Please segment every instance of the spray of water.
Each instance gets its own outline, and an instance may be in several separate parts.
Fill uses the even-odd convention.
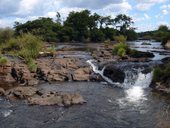
[[[152,74],[153,74],[152,72],[147,74],[143,74],[141,71],[141,69],[136,69],[126,70],[125,73],[125,77],[126,75],[124,82],[125,83],[113,82],[112,80],[105,76],[104,75],[103,73],[105,69],[105,67],[101,70],[99,70],[97,65],[95,65],[95,60],[88,60],[87,63],[89,63],[91,66],[94,72],[100,75],[101,75],[102,78],[107,82],[112,85],[124,88],[130,88],[135,86],[136,87],[146,88],[149,87],[150,84],[152,80]]]

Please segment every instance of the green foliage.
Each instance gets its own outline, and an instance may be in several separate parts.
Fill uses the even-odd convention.
[[[6,64],[7,64],[8,60],[8,59],[4,57],[0,57],[0,65],[2,65],[2,66]]]
[[[34,35],[41,37],[44,41],[51,42],[55,42],[60,41],[62,42],[77,41],[81,42],[86,41],[95,41],[93,42],[108,40],[106,39],[114,40],[114,36],[119,35],[123,35],[129,37],[126,39],[128,39],[132,40],[137,38],[133,37],[137,34],[131,26],[133,23],[131,17],[124,15],[119,15],[114,19],[111,18],[111,16],[101,16],[95,13],[93,14],[88,10],[83,10],[79,12],[72,11],[74,12],[70,12],[66,20],[64,21],[61,20],[61,15],[57,11],[56,16],[57,17],[53,19],[49,18],[46,18],[42,17],[38,19],[31,21],[27,21],[27,22],[23,24],[17,22],[16,21],[14,26],[16,35],[21,35],[24,33],[31,33]],[[118,29],[113,29],[116,28]]]
[[[29,21],[23,24],[21,24],[17,23],[15,26],[15,33],[18,35],[20,35],[24,33],[28,33],[28,32],[38,36],[42,38],[45,42],[46,41],[50,42],[57,41],[58,37],[57,38],[58,34],[59,30],[60,32],[61,26],[59,23],[52,22],[54,21],[50,18],[40,18],[32,21]]]
[[[154,69],[153,77],[153,81],[156,81],[154,82],[159,81],[161,80],[161,76],[165,75],[164,74],[164,71],[159,67],[158,67]]]
[[[156,82],[160,82],[162,80],[166,80],[164,79],[170,78],[170,62],[163,67],[156,67],[154,70],[153,77],[153,81]]]
[[[9,28],[4,28],[6,29],[0,29],[0,44],[2,44],[3,42],[3,44],[7,41],[14,36],[14,30],[13,30]]]
[[[125,43],[119,43],[113,46],[113,50],[112,50],[114,55],[117,55],[121,57],[125,56],[128,50],[129,50],[129,46]]]
[[[119,27],[120,34],[121,34],[125,35],[127,30],[129,30],[129,27],[131,29],[135,29],[130,26],[134,23],[132,19],[132,18],[124,14],[120,14],[116,16],[114,20],[113,18],[114,24],[115,24],[118,29]]]
[[[118,49],[117,55],[121,57],[124,57],[126,54],[126,50],[123,48],[119,48],[121,49]]]
[[[30,59],[31,58],[36,58],[39,54],[40,50],[42,49],[43,43],[40,38],[37,37],[29,33],[28,34],[24,34],[16,38],[12,38],[8,41],[6,43],[2,48],[2,51],[5,52],[13,52],[14,54],[22,56],[26,60]]]
[[[127,39],[128,38],[122,35],[119,36],[115,36],[115,41],[118,43],[125,43]]]
[[[30,71],[32,72],[36,72],[37,70],[37,65],[33,59],[29,59],[27,63],[27,65]]]
[[[91,41],[97,42],[102,41],[104,41],[105,37],[104,33],[99,29],[93,29],[91,32]]]
[[[48,53],[49,52],[54,56],[56,52],[56,50],[55,46],[53,46],[47,49]]]

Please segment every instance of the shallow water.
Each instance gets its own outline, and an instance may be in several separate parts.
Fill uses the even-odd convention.
[[[144,88],[137,87],[126,89],[114,88],[110,86],[102,85],[101,83],[91,82],[70,82],[66,83],[60,83],[60,85],[54,84],[53,85],[45,84],[39,86],[40,89],[51,90],[63,91],[74,92],[79,92],[83,95],[87,102],[86,104],[82,105],[73,106],[69,108],[63,108],[56,106],[29,106],[23,102],[18,102],[0,101],[2,107],[4,104],[8,105],[8,109],[13,111],[6,117],[0,113],[0,128],[48,128],[103,128],[166,128],[170,127],[170,102],[165,98],[151,92],[149,88],[142,89]]]
[[[133,49],[145,52],[152,52],[155,56],[155,57],[151,59],[153,60],[160,60],[166,57],[170,57],[170,50],[165,50],[161,44],[161,42],[150,41],[142,40],[141,41],[137,41],[129,42],[128,43],[132,49]],[[146,42],[150,44],[151,45],[142,45],[142,43],[143,43]]]

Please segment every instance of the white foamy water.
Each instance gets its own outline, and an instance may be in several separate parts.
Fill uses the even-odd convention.
[[[134,73],[135,72],[129,71],[125,71],[125,78],[124,83],[114,82],[109,78],[105,76],[104,75],[103,73],[105,69],[105,66],[102,70],[98,70],[98,66],[97,66],[94,64],[95,60],[88,60],[87,63],[89,63],[91,66],[94,72],[100,75],[101,75],[101,76],[104,80],[110,84],[115,85],[119,87],[126,88],[130,88],[134,86],[138,86],[142,88],[146,88],[149,87],[150,83],[151,83],[153,74],[152,72],[147,74],[145,74],[141,73],[141,70],[140,69]]]
[[[14,110],[3,110],[2,113],[4,117],[6,117],[10,116],[13,111]]]

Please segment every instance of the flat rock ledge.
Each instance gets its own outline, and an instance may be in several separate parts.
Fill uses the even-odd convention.
[[[62,92],[54,92],[56,91],[45,92],[39,91],[37,88],[33,87],[17,87],[10,89],[5,92],[4,90],[0,90],[0,94],[1,94],[5,95],[8,99],[13,100],[19,99],[24,100],[25,100],[31,105],[55,105],[68,107],[74,105],[81,105],[85,103],[87,103],[86,102],[82,96],[78,93]]]

